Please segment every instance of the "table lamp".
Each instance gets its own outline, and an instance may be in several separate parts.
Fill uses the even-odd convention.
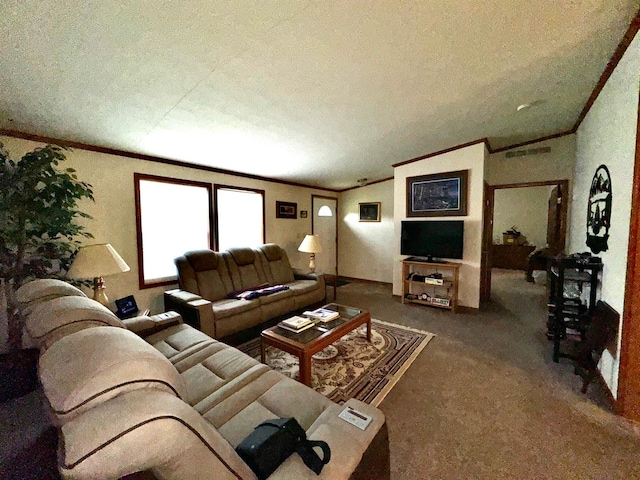
[[[306,235],[299,247],[298,251],[306,253],[310,253],[310,261],[309,265],[310,273],[314,272],[316,267],[315,258],[315,254],[322,252],[322,247],[318,235]]]
[[[106,276],[129,271],[130,267],[126,263],[110,244],[96,244],[81,247],[72,263],[67,275],[72,278],[86,279],[90,278],[94,278],[94,294],[93,299],[107,307],[109,302],[108,298],[105,292],[105,286],[103,277]]]

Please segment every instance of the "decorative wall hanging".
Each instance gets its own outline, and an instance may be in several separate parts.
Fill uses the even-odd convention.
[[[610,224],[612,205],[612,191],[609,169],[603,164],[597,168],[592,181],[589,193],[587,219],[587,245],[590,249],[595,254],[608,250],[608,243]]]
[[[301,210],[300,213],[300,218],[307,218],[308,214],[308,211],[304,210]]]
[[[297,218],[297,203],[285,202],[280,201],[276,201],[276,218],[280,218],[295,219]]]
[[[406,193],[407,197],[407,217],[452,216],[467,216],[467,190],[468,170],[459,171],[412,177],[407,177]]]
[[[359,222],[381,222],[380,213],[380,202],[372,202],[370,203],[359,203]]]

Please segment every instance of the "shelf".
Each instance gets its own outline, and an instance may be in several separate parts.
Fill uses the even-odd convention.
[[[403,277],[402,290],[402,303],[410,303],[450,310],[455,312],[457,304],[458,281],[459,263],[434,263],[407,259],[402,262],[402,273]],[[442,276],[443,284],[438,284],[426,283],[423,281],[413,280],[409,278],[411,273],[423,276],[433,275],[435,272]],[[418,298],[407,298],[408,295],[413,295],[418,297],[422,294],[426,294],[434,298],[442,298],[448,301],[448,305],[444,305],[431,300],[425,300]]]

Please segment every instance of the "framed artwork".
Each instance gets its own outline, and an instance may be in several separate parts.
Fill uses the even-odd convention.
[[[276,201],[276,218],[297,219],[297,203],[286,202]]]
[[[359,222],[381,222],[380,214],[380,210],[381,202],[373,202],[369,203],[359,203]]]
[[[587,239],[586,244],[591,250],[595,254],[608,250],[608,243],[612,206],[612,187],[610,174],[607,167],[603,164],[597,168],[593,178],[589,192],[588,202],[587,223]]]
[[[300,213],[300,218],[307,218],[308,214],[309,213],[305,210],[301,210]]]
[[[467,216],[467,194],[468,170],[412,177],[407,177],[406,193],[407,197],[407,217]]]

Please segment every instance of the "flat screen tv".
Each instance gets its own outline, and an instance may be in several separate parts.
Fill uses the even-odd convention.
[[[460,220],[446,221],[430,220],[428,221],[401,221],[401,254],[424,258],[428,261],[433,261],[439,259],[463,259],[464,221]]]

